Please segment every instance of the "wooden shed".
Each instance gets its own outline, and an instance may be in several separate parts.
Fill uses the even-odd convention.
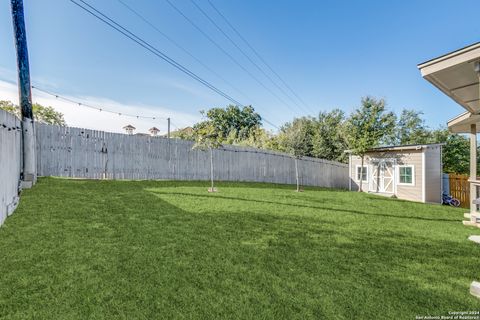
[[[376,148],[369,150],[364,157],[364,161],[363,170],[361,170],[361,158],[350,154],[349,159],[349,187],[351,191],[357,191],[361,182],[362,184],[362,191],[389,196],[394,196],[400,199],[422,202],[437,203],[441,203],[442,199],[442,144],[421,144],[417,145],[392,146]]]

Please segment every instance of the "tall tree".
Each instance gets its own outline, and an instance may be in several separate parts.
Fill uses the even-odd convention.
[[[238,141],[234,142],[239,145],[242,145],[257,148],[271,150],[279,150],[278,141],[275,134],[266,130],[263,128],[255,128],[251,130],[248,138],[243,140]],[[227,139],[227,143],[229,142]]]
[[[6,100],[0,100],[0,109],[14,114],[19,118],[21,118],[21,112],[19,106],[16,105],[11,102],[12,101]]]
[[[446,143],[451,134],[452,135],[447,128],[439,127],[441,128],[430,130],[429,129],[428,136],[428,143]]]
[[[429,138],[429,130],[425,123],[424,119],[422,118],[423,112],[415,110],[403,109],[397,123],[396,133],[395,135],[396,140],[394,144],[402,145],[413,144],[423,144],[428,142]]]
[[[465,174],[469,173],[470,153],[470,144],[469,139],[463,136],[456,134],[450,134],[447,139],[442,154],[443,170],[444,172],[453,173]]]
[[[200,112],[207,118],[206,122],[209,122],[218,133],[220,138],[225,141],[228,137],[233,138],[234,142],[247,139],[253,130],[261,126],[261,116],[256,112],[252,106],[246,106],[242,108],[236,106],[230,105],[225,108],[214,108]]]
[[[363,177],[363,170],[365,153],[370,149],[379,145],[384,137],[392,134],[395,127],[395,115],[391,112],[387,112],[385,102],[383,99],[378,100],[372,97],[364,97],[361,102],[361,107],[353,112],[346,123],[346,140],[352,154],[361,157],[361,167],[360,176]],[[362,181],[360,181],[359,187],[359,191],[362,191]]]
[[[293,123],[288,123],[280,129],[281,131],[278,137],[279,141],[279,145],[282,150],[291,154],[294,159],[296,178],[296,191],[300,192],[300,184],[299,159],[303,156],[310,156],[312,151],[312,141],[314,133],[314,119],[305,117],[294,119]]]
[[[300,118],[296,118],[291,122],[289,122],[282,126],[277,137],[279,150],[285,152],[293,154],[297,156],[313,156],[313,139],[314,139],[316,123],[314,118],[308,117],[304,117]]]
[[[448,173],[467,174],[469,173],[470,149],[470,144],[469,139],[462,135],[450,133],[446,127],[429,131],[429,143],[444,143],[442,150],[442,155],[443,171]]]
[[[171,137],[173,138],[177,138],[185,140],[195,140],[194,129],[191,127],[184,127],[186,128],[181,128],[171,132]]]
[[[320,112],[315,125],[315,131],[313,139],[313,144],[312,155],[319,158],[338,161],[342,162],[346,162],[346,156],[344,151],[347,149],[346,144],[345,137],[343,133],[344,127],[345,116],[344,112],[338,109],[335,109],[329,112]]]
[[[52,107],[48,106],[48,107],[43,106],[37,103],[32,105],[33,113],[35,121],[42,123],[64,126],[66,125],[63,114],[57,111]],[[0,100],[0,109],[13,113],[20,118],[21,114],[20,106],[16,105],[10,101],[4,100]]]
[[[66,124],[63,114],[55,110],[53,107],[49,106],[45,107],[39,104],[36,103],[32,105],[32,108],[35,120],[38,122],[63,126],[67,125]]]

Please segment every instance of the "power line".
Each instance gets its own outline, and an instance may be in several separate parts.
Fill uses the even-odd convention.
[[[165,54],[147,42],[119,24],[95,8],[84,1],[83,0],[79,0],[93,10],[94,12],[83,6],[75,0],[69,0],[73,3],[96,18],[103,22],[115,30],[119,32],[142,47],[146,49],[155,55],[168,63],[177,69],[181,71],[210,89],[233,103],[237,105],[242,105],[242,104],[224,92],[197,75],[193,72]]]
[[[205,64],[193,54],[180,44],[172,38],[162,31],[154,24],[137,11],[123,1],[121,0],[116,0],[131,12],[147,24],[166,39],[172,43],[176,47],[182,51],[193,59],[207,70],[216,76],[223,81],[233,89],[249,100],[254,103],[253,99],[252,99],[247,95],[218,73]]]
[[[310,110],[312,110],[305,102],[283,79],[266,61],[240,33],[229,21],[210,0],[207,0],[210,5],[222,18],[229,26],[242,40],[252,51],[267,67],[283,84],[302,104]]]
[[[199,6],[194,0],[189,0],[209,21],[229,40],[249,61],[282,93],[296,105],[300,108],[304,107],[300,105],[293,99],[292,99],[290,95],[273,80],[271,76],[266,73],[250,56],[215,22],[208,14],[208,13]],[[308,112],[308,110],[302,110]]]
[[[165,0],[171,7],[185,19],[204,36],[222,52],[228,57],[240,68],[245,72],[260,85],[271,94],[278,100],[295,114],[295,110],[292,109],[288,103],[287,103],[274,92],[269,88],[262,82],[253,74],[241,64],[229,53],[212,38],[205,32],[194,22],[187,16],[176,6],[169,0]]]
[[[243,104],[234,99],[222,91],[201,78],[197,75],[168,56],[159,50],[131,32],[89,4],[82,0],[79,0],[96,12],[93,12],[76,1],[74,0],[69,0],[82,9],[120,33],[155,55],[173,66],[209,88],[213,91],[224,97],[238,106],[243,106]],[[280,128],[265,118],[262,117],[265,122],[278,130]]]
[[[267,118],[262,117],[262,118],[261,120],[273,127],[278,130],[280,130],[280,128],[271,122],[266,119]]]

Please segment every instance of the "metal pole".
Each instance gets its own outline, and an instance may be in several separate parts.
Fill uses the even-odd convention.
[[[34,122],[32,107],[31,87],[30,78],[27,43],[24,17],[23,0],[11,0],[11,5],[13,26],[17,59],[18,82],[19,90],[19,102],[21,110],[22,120],[23,152],[23,174],[22,172],[23,187],[31,187],[36,181],[35,145]]]
[[[171,123],[170,118],[167,118],[168,124],[167,138],[170,139],[170,125]]]
[[[211,192],[214,192],[214,174],[213,157],[213,149],[214,148],[210,147],[210,157],[211,173]]]
[[[298,193],[300,189],[299,186],[299,180],[298,163],[298,158],[299,157],[295,156],[295,164],[296,180],[296,190]]]

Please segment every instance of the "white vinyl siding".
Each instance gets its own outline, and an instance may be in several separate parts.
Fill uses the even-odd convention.
[[[423,177],[422,158],[423,151],[421,150],[411,149],[413,150],[397,150],[377,152],[369,152],[364,159],[364,166],[367,166],[368,172],[368,178],[369,182],[363,181],[362,186],[362,190],[366,192],[370,191],[370,185],[373,168],[371,161],[372,158],[380,159],[381,158],[396,159],[396,162],[394,172],[395,176],[394,181],[395,186],[394,191],[395,195],[400,199],[423,202],[422,194],[424,185]],[[358,190],[360,184],[357,173],[357,167],[361,167],[361,157],[353,155],[351,157],[350,169],[351,176],[350,180],[351,186],[351,190]],[[413,174],[413,185],[399,184],[398,167],[402,165],[410,165],[414,167]],[[439,178],[441,169],[438,162],[436,170]],[[427,158],[427,169],[430,164],[429,158]],[[426,201],[429,202],[428,190],[426,196]],[[437,192],[433,186],[432,187],[432,191]]]

